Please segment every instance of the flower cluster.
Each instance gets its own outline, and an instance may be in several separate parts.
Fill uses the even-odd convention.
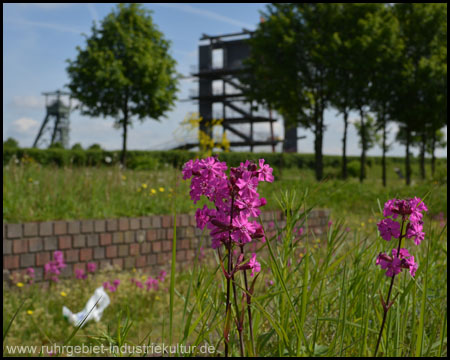
[[[412,199],[403,200],[395,199],[390,200],[385,203],[383,213],[385,219],[381,220],[377,225],[381,236],[384,240],[389,241],[393,238],[399,239],[399,244],[404,236],[408,239],[414,238],[414,244],[419,245],[426,235],[423,231],[423,212],[429,210],[420,198],[415,197]],[[407,249],[392,249],[392,257],[384,253],[380,253],[377,258],[376,264],[381,266],[382,269],[387,269],[386,276],[392,277],[400,273],[403,268],[409,269],[411,276],[414,276],[418,266],[414,261],[414,257],[410,255]],[[406,229],[404,234],[402,234],[402,228],[406,222]],[[395,220],[398,218],[402,220],[402,224]]]
[[[54,260],[49,262],[44,265],[44,276],[51,275],[50,279],[55,282],[56,282],[60,281],[59,280],[58,274],[59,276],[61,272],[61,269],[65,268],[67,266],[64,262],[63,256],[63,252],[61,251],[55,251],[53,255],[54,259]]]
[[[241,247],[255,239],[265,241],[263,229],[257,221],[250,221],[249,217],[257,217],[260,213],[260,207],[266,205],[266,199],[259,196],[257,189],[260,181],[273,182],[272,168],[266,164],[264,159],[259,159],[259,166],[248,160],[238,167],[230,168],[230,176],[226,175],[227,166],[225,162],[219,162],[216,156],[200,160],[190,160],[183,167],[183,180],[192,178],[190,196],[195,204],[203,194],[214,206],[212,210],[205,205],[202,209],[198,209],[195,214],[198,228],[203,229],[207,227],[210,231],[213,249],[218,249],[223,245],[229,250],[235,244]],[[239,265],[239,269],[252,269],[252,275],[260,269],[260,265],[256,260],[256,254],[253,254],[251,259],[247,263]]]
[[[145,284],[145,286],[147,291],[154,289],[156,292],[159,288],[159,283],[160,283],[164,282],[167,275],[167,272],[163,269],[156,278],[149,276],[144,283],[134,278],[131,279],[131,282],[135,284],[138,287],[143,289]],[[143,276],[143,281],[145,278],[145,276]]]
[[[109,290],[111,292],[115,292],[117,289],[120,283],[120,281],[119,279],[115,279],[111,285],[109,281],[103,283],[103,287],[105,290]]]

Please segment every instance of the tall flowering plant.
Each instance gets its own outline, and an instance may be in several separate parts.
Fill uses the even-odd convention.
[[[384,313],[381,327],[377,342],[374,356],[376,356],[380,342],[388,311],[393,304],[395,299],[389,303],[395,277],[404,269],[409,270],[410,275],[414,277],[418,266],[413,257],[406,248],[401,248],[402,239],[413,239],[415,245],[419,245],[424,239],[425,235],[423,231],[423,213],[429,210],[420,198],[415,197],[411,199],[404,200],[394,199],[387,201],[384,206],[383,215],[385,218],[377,224],[380,235],[384,240],[389,241],[393,239],[398,239],[398,247],[391,250],[391,256],[385,253],[380,253],[376,260],[376,264],[386,271],[385,275],[392,278],[386,301],[380,295]]]
[[[254,351],[253,334],[251,312],[251,297],[255,280],[261,268],[254,252],[249,258],[245,251],[246,245],[256,240],[265,241],[264,232],[261,225],[256,221],[249,219],[260,215],[260,207],[266,205],[266,200],[257,193],[259,181],[273,182],[272,168],[266,164],[264,159],[260,159],[258,165],[248,160],[238,167],[230,168],[229,175],[226,174],[227,166],[225,162],[220,162],[216,156],[200,160],[190,160],[185,164],[182,172],[184,180],[191,179],[190,192],[191,198],[195,204],[203,195],[212,203],[212,207],[205,206],[201,209],[197,209],[196,214],[197,227],[201,229],[208,228],[212,239],[212,248],[218,251],[223,273],[226,279],[226,320],[224,329],[225,351],[225,356],[228,356],[229,334],[231,320],[231,286],[233,289],[236,312],[236,324],[239,335],[241,356],[244,356],[243,326],[244,318],[244,308],[240,312],[237,304],[238,298],[235,281],[238,272],[243,273],[245,288],[245,297],[247,301],[247,309],[251,342]],[[249,288],[248,282],[247,271],[251,271],[250,276],[255,278]],[[223,258],[220,251],[225,248],[225,255]]]

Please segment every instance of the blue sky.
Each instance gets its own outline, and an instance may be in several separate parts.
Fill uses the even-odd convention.
[[[102,19],[117,5],[100,3],[102,4],[3,4],[3,139],[14,136],[24,148],[31,146],[45,115],[45,106],[43,92],[62,89],[69,79],[66,72],[66,59],[74,59],[77,53],[76,46],[85,47],[85,39],[82,33],[90,36],[92,23]],[[254,30],[259,20],[259,10],[264,10],[266,4],[193,4],[160,3],[142,5],[153,12],[153,20],[172,43],[172,55],[177,61],[178,72],[187,75],[197,62],[199,40],[203,33],[213,35],[237,32],[244,28]],[[167,118],[159,122],[148,120],[142,123],[136,122],[129,134],[128,149],[168,149],[182,141],[184,136],[179,124],[189,112],[198,111],[194,103],[178,101],[173,111],[167,114]],[[97,142],[107,149],[121,149],[122,132],[113,128],[113,118],[89,118],[76,111],[71,114],[70,144],[80,143],[85,147]],[[331,110],[325,113],[326,131],[324,141],[324,154],[341,154],[341,142],[343,127],[343,119]],[[314,137],[310,131],[299,129],[299,135],[306,135],[306,139],[299,141],[299,152],[312,154]],[[358,139],[354,127],[350,126],[347,154],[359,155]],[[190,89],[196,89],[196,83],[190,80],[182,80],[178,99],[188,99]],[[388,155],[404,156],[404,147],[395,144]],[[283,128],[280,120],[275,127],[275,134],[283,137]],[[379,155],[382,151],[377,147],[369,151],[369,155]],[[437,151],[437,156],[446,156],[446,149]],[[397,128],[392,125],[390,133],[392,140]],[[357,113],[351,115],[351,120],[357,120]],[[265,134],[266,128],[254,129]]]

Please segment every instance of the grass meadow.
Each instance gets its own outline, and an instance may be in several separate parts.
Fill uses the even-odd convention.
[[[417,196],[423,198],[430,211],[424,216],[425,239],[418,247],[407,239],[403,241],[419,265],[414,279],[406,270],[397,276],[392,290],[395,301],[387,316],[378,356],[447,356],[447,184],[437,180],[417,181],[409,188],[395,175],[388,178],[389,186],[384,189],[376,176],[380,170],[373,168],[362,185],[356,178],[346,181],[330,178],[318,184],[314,180],[312,172],[292,169],[274,173],[276,179],[273,184],[261,183],[260,194],[267,198],[266,209],[283,209],[288,215],[285,227],[275,224],[276,234],[267,240],[260,250],[261,272],[255,283],[251,306],[253,318],[253,345],[247,326],[243,331],[246,356],[373,356],[383,316],[380,293],[386,296],[390,282],[384,271],[374,264],[379,252],[388,252],[397,245],[394,241],[386,242],[378,235],[376,223],[382,219],[382,206],[387,199]],[[131,279],[145,279],[148,275],[135,270],[128,271],[102,270],[89,275],[86,280],[69,279],[48,285],[36,284],[4,288],[3,311],[3,355],[13,356],[13,345],[38,346],[28,351],[34,355],[48,355],[40,346],[53,344],[75,346],[118,345],[113,352],[98,355],[129,356],[120,349],[124,345],[176,344],[197,347],[187,354],[178,346],[177,355],[224,356],[225,295],[226,281],[222,273],[218,253],[209,250],[197,257],[190,268],[178,269],[174,255],[169,274],[158,290],[140,289]],[[17,222],[81,218],[106,218],[152,214],[194,213],[195,209],[190,200],[188,183],[182,181],[179,170],[169,168],[155,172],[121,170],[117,168],[50,168],[32,164],[26,166],[10,164],[4,170],[3,200],[4,222]],[[116,292],[110,293],[111,303],[98,323],[91,321],[81,328],[75,328],[63,318],[61,311],[63,304],[76,312],[81,309],[96,287],[117,277],[121,282]],[[318,239],[310,234],[299,235],[294,229],[304,226],[310,207],[331,209],[331,222],[326,233]],[[238,333],[235,324],[230,325],[230,356],[240,356]],[[238,288],[244,289],[244,280],[240,271],[235,283]],[[206,354],[201,351],[206,343],[211,352]],[[232,307],[233,315],[241,309],[238,304]],[[67,349],[64,353],[55,355],[71,355]],[[203,248],[211,246],[203,240]],[[195,208],[203,206],[199,201]]]

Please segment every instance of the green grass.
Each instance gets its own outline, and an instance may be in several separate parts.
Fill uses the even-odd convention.
[[[288,217],[286,226],[267,242],[258,255],[262,268],[251,302],[256,355],[264,356],[372,356],[382,318],[382,308],[379,297],[379,291],[385,296],[390,282],[381,269],[374,264],[379,251],[388,251],[397,244],[381,240],[373,229],[345,231],[344,218],[337,218],[326,234],[320,239],[309,237],[295,238],[293,230],[305,221],[305,215],[295,211]],[[18,312],[4,339],[4,354],[9,354],[5,346],[54,344],[83,345],[129,345],[166,343],[200,346],[206,344],[215,348],[213,355],[223,355],[223,338],[226,282],[221,272],[217,253],[209,251],[204,261],[195,260],[191,267],[171,274],[159,290],[147,292],[134,286],[130,281],[130,277],[141,277],[142,273],[130,271],[118,273],[102,271],[92,276],[86,281],[70,279],[46,289],[36,285],[4,289],[3,318],[5,329]],[[424,223],[425,239],[418,247],[409,240],[406,246],[420,265],[414,279],[405,271],[394,280],[393,297],[397,296],[395,303],[389,312],[378,355],[407,357],[414,356],[447,356],[447,323],[443,317],[447,312],[447,229],[427,216]],[[63,304],[75,311],[82,308],[94,289],[106,280],[110,281],[117,277],[121,279],[118,292],[111,294],[111,304],[106,310],[100,323],[90,322],[68,341],[74,329],[62,318],[61,309]],[[290,191],[279,200],[285,210],[303,208],[307,197],[297,200]],[[231,322],[230,354],[239,357],[239,343],[236,328]],[[247,320],[244,324],[244,340],[247,355],[251,348]],[[239,271],[236,281],[238,292],[245,288]],[[434,199],[428,197],[426,203],[431,210],[435,207]],[[61,296],[61,291],[67,292],[67,297]],[[172,262],[172,270],[179,268]],[[30,316],[26,310],[34,311]]]
[[[70,167],[66,168],[46,167],[36,164],[15,165],[13,162],[3,168],[3,221],[11,223],[35,221],[79,219],[96,219],[143,216],[153,214],[172,214],[172,201],[176,202],[178,213],[192,213],[196,210],[189,197],[188,182],[181,180],[181,171],[168,166],[158,171],[121,170],[117,167],[90,167],[86,168]],[[431,210],[432,214],[446,213],[447,182],[433,180],[421,181],[414,179],[411,187],[405,187],[404,180],[398,179],[392,168],[389,168],[388,188],[382,187],[379,175],[380,170],[379,166],[374,165],[368,169],[368,177],[362,185],[355,177],[344,181],[332,177],[329,169],[325,169],[326,179],[321,183],[315,182],[313,170],[285,169],[281,172],[275,169],[275,180],[273,184],[261,183],[260,194],[267,199],[266,209],[277,209],[275,194],[283,189],[309,189],[308,203],[330,209],[334,217],[357,213],[367,218],[378,210],[377,199],[382,202],[393,197],[409,197],[419,194],[424,194],[428,189],[432,189],[431,197],[435,205]],[[155,193],[150,193],[153,188]]]

